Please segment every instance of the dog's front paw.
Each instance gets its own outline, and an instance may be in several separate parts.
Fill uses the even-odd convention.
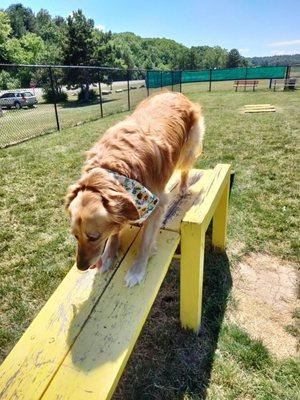
[[[188,186],[186,185],[180,185],[179,192],[180,197],[185,197],[188,193]]]
[[[145,273],[145,266],[139,263],[135,263],[128,271],[125,277],[125,285],[129,288],[141,283],[144,277]]]

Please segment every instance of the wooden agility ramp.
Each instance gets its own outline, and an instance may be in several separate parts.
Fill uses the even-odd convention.
[[[243,109],[244,113],[253,113],[270,112],[276,112],[276,107],[270,104],[250,104],[248,105],[244,105]]]

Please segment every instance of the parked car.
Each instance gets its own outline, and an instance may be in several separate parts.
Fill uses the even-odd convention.
[[[33,107],[34,105],[38,103],[38,102],[35,96],[31,92],[27,91],[22,92],[18,92],[14,91],[16,92],[9,92],[5,93],[0,96],[0,105],[1,107],[5,107],[9,109],[12,107],[19,109],[25,106],[29,107]]]

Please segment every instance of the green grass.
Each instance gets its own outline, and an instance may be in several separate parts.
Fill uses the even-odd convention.
[[[226,324],[224,318],[230,295],[231,282],[230,269],[235,267],[236,259],[207,252],[205,260],[204,305],[203,323],[199,337],[181,329],[178,320],[178,267],[175,262],[165,281],[118,387],[114,399],[146,399],[227,400],[231,399],[296,400],[299,387],[299,364],[293,359],[279,360],[268,352],[263,343],[253,340],[238,327]],[[6,355],[73,264],[75,244],[69,232],[69,223],[63,207],[63,201],[67,186],[79,176],[85,152],[110,125],[124,115],[119,114],[35,139],[7,149],[0,150],[0,233],[1,267],[0,290],[1,295],[0,332],[1,359]],[[247,92],[218,91],[210,93],[191,93],[189,97],[203,105],[207,128],[204,156],[197,162],[200,168],[209,168],[220,162],[231,162],[236,172],[235,184],[231,195],[228,241],[229,247],[239,247],[239,258],[250,251],[268,253],[286,260],[296,261],[299,248],[297,229],[299,218],[297,211],[297,170],[299,163],[296,146],[299,135],[300,120],[299,107],[300,93]],[[238,111],[243,105],[253,103],[272,103],[279,111],[273,114],[242,114]]]

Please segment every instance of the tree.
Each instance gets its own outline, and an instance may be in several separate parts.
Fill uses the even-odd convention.
[[[65,59],[66,63],[72,65],[87,65],[90,63],[92,51],[92,37],[94,25],[94,21],[92,19],[88,19],[83,15],[82,10],[77,10],[79,11],[74,12],[67,18],[68,36],[68,44],[67,53]]]
[[[188,62],[186,66],[187,69],[192,69],[190,70],[198,69],[202,68],[203,52],[200,46],[192,46],[189,51],[188,60]]]
[[[227,54],[226,50],[218,46],[214,46],[216,47],[208,47],[205,51],[203,57],[203,63],[202,61],[203,68],[223,68],[226,66]]]
[[[68,36],[67,37],[67,49],[65,59],[65,63],[69,65],[89,65],[92,63],[93,41],[93,35],[94,21],[91,19],[87,19],[83,14],[81,9],[72,13],[67,19]],[[84,89],[85,95],[85,101],[89,101],[89,80],[88,71],[85,70],[69,69],[67,79],[69,84],[79,84],[83,92]]]
[[[47,64],[63,64],[65,56],[67,49],[66,43],[67,29],[67,25],[64,19],[60,17],[52,18],[48,11],[42,8],[36,15],[36,31],[38,35],[42,38],[45,44],[45,48],[44,55],[45,59],[40,61]]]
[[[278,55],[261,57],[257,57],[249,58],[248,60],[251,65],[256,66],[276,66],[295,65],[299,65],[300,63],[300,54],[295,54],[293,55]]]
[[[7,41],[12,30],[11,26],[10,25],[10,21],[8,15],[4,12],[0,12],[0,62],[8,62],[9,60],[7,52],[7,46],[6,48]]]
[[[238,50],[236,49],[231,49],[228,54],[227,65],[228,68],[235,68],[240,66],[241,58],[241,56]]]
[[[12,76],[8,71],[4,70],[3,69],[0,73],[0,90],[6,90],[18,88],[21,86],[20,80],[16,77]]]
[[[20,3],[14,4],[8,7],[6,11],[10,19],[10,23],[12,28],[12,33],[14,37],[20,38],[24,35],[29,32],[35,32],[36,28],[36,23],[34,14],[30,8],[26,8]]]

